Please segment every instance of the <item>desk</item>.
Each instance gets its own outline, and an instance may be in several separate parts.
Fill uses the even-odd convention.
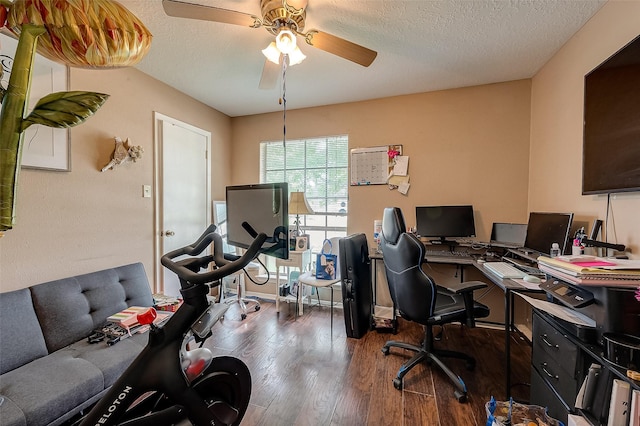
[[[505,342],[505,359],[506,401],[511,397],[511,372],[510,343],[511,331],[518,331],[514,325],[513,305],[514,301],[514,292],[544,293],[544,290],[535,290],[526,288],[517,282],[507,278],[503,279],[483,267],[485,265],[474,260],[473,265],[487,278],[491,281],[498,287],[503,290],[505,297],[505,318],[504,322]]]
[[[276,258],[276,292],[275,296],[276,302],[276,312],[280,312],[280,299],[292,298],[292,296],[283,297],[279,295],[280,285],[280,268],[285,267],[287,274],[287,282],[289,278],[290,268],[298,268],[301,274],[307,269],[311,261],[311,249],[303,251],[289,251],[289,259],[284,259]],[[303,313],[303,304],[304,298],[301,285],[299,287],[295,301],[296,303],[296,314],[299,305],[301,316]]]

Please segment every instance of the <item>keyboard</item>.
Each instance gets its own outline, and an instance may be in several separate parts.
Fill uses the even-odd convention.
[[[508,257],[502,257],[503,261],[514,265],[515,268],[524,271],[528,274],[535,275],[543,275],[542,271],[538,268],[534,266],[532,266],[526,262],[522,260]]]
[[[514,266],[508,263],[504,262],[487,262],[483,264],[484,268],[501,278],[522,278],[527,274]]]
[[[452,258],[450,257],[457,258],[471,258],[470,252],[461,251],[437,250],[425,249],[425,256],[430,257],[447,257]]]

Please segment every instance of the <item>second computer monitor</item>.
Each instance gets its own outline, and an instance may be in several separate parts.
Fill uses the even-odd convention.
[[[445,242],[449,237],[450,239],[475,237],[475,227],[473,209],[472,205],[462,205],[458,206],[420,206],[416,207],[416,232],[422,237],[439,239],[441,242]]]
[[[527,230],[527,224],[511,223],[493,222],[492,231],[490,240],[492,246],[512,248],[520,248],[524,246]]]
[[[531,212],[527,226],[527,232],[524,247],[527,249],[532,250],[538,253],[549,255],[551,247],[553,243],[558,243],[562,253],[566,253],[567,243],[573,218],[573,213],[549,213]]]

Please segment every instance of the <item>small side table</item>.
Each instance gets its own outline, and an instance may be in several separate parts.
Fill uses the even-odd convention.
[[[300,284],[316,287],[329,287],[331,291],[331,303],[330,307],[331,317],[330,321],[331,327],[331,331],[333,328],[333,307],[334,303],[333,290],[333,286],[342,283],[340,278],[330,280],[318,279],[315,276],[312,272],[306,272],[300,275],[299,280]],[[301,285],[299,292],[303,289]]]
[[[287,278],[288,279],[291,268],[298,268],[301,274],[309,267],[311,260],[311,250],[310,249],[303,251],[289,251],[289,259],[284,259],[276,258],[276,291],[275,295],[276,303],[276,312],[280,312],[280,298],[287,298],[279,295],[280,285],[280,268],[282,267],[286,268]],[[300,315],[303,315],[303,304],[298,302],[303,302],[304,299],[302,289],[299,287],[296,299],[296,313],[299,304],[300,308]]]

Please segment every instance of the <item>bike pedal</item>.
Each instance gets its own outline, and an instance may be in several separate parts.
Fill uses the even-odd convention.
[[[221,401],[214,401],[209,407],[209,409],[214,415],[217,418],[225,424],[233,424],[236,420],[238,416],[238,410],[234,408],[225,402]]]

